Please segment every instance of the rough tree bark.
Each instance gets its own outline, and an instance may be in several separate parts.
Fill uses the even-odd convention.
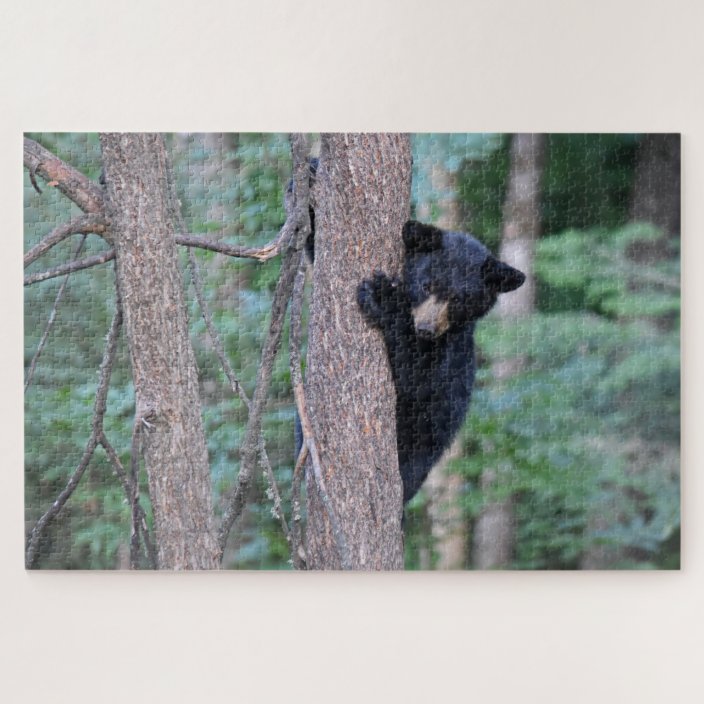
[[[321,461],[322,477],[316,477],[309,460],[306,470],[308,504],[307,561],[310,569],[401,569],[404,564],[401,526],[402,488],[398,468],[395,422],[395,394],[382,335],[363,320],[357,305],[357,286],[376,269],[398,276],[402,260],[401,228],[409,213],[411,169],[410,139],[407,135],[387,134],[324,134],[315,191],[316,215],[315,255],[305,396]]]
[[[540,232],[541,221],[540,208],[540,186],[543,172],[546,138],[544,134],[514,134],[511,143],[511,162],[508,188],[504,205],[502,241],[499,254],[499,258],[526,273],[525,284],[509,296],[500,297],[497,306],[498,315],[507,321],[532,314],[535,306],[535,282],[533,268],[535,244]],[[494,569],[506,567],[511,560],[515,541],[514,508],[512,497],[492,502],[485,506],[475,524],[473,554],[473,562],[476,569]],[[494,378],[500,383],[521,370],[524,361],[519,357],[494,364]],[[490,491],[501,482],[501,471],[497,468],[486,468],[482,474],[481,483],[483,490]]]
[[[162,136],[154,134],[102,134],[100,138],[106,184],[105,205],[115,246],[117,277],[122,303],[136,395],[135,425],[148,477],[158,548],[158,567],[166,569],[214,569],[219,566],[213,521],[210,479],[206,445],[201,418],[195,357],[189,339],[181,276],[178,268],[169,189],[167,156]]]

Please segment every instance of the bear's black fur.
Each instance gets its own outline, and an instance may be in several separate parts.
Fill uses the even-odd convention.
[[[398,460],[403,483],[404,505],[416,494],[432,468],[457,433],[467,413],[475,374],[473,333],[476,321],[492,308],[499,294],[517,289],[525,280],[525,274],[496,259],[480,242],[467,234],[442,230],[434,226],[408,220],[402,231],[405,249],[403,281],[378,272],[358,286],[358,303],[366,319],[383,332],[395,385]],[[311,231],[305,245],[310,262],[314,259],[315,212],[310,207]],[[295,429],[296,455],[300,452],[303,438],[299,419],[296,415]],[[319,159],[310,159],[310,187],[314,186]],[[285,195],[290,198],[294,189],[291,181]]]
[[[433,466],[451,442],[464,420],[469,404],[475,372],[473,335],[476,321],[490,310],[496,302],[498,295],[518,288],[525,280],[524,274],[497,259],[477,240],[465,233],[445,231],[433,226],[410,221],[403,226],[405,253],[403,279],[391,278],[379,271],[358,286],[358,303],[366,319],[383,333],[396,390],[396,417],[398,457],[404,492],[404,505],[416,494]]]

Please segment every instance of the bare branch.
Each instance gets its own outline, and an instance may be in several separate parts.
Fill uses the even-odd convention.
[[[304,438],[304,443],[297,464],[302,463],[303,448],[307,448],[311,461],[315,483],[330,521],[342,569],[352,569],[352,563],[344,534],[326,488],[314,433],[307,412],[301,369],[301,354],[300,350],[302,301],[305,282],[306,268],[305,255],[301,253],[300,264],[294,285],[291,307],[290,358],[291,381],[298,413]],[[295,539],[301,539],[298,533]]]
[[[35,172],[33,168],[29,168],[29,175],[30,181],[32,185],[36,192],[40,195],[43,193],[37,183],[36,178]]]
[[[97,442],[104,448],[116,474],[120,480],[128,500],[132,506],[133,532],[136,526],[144,541],[148,560],[152,569],[157,569],[157,557],[155,547],[150,535],[144,510],[138,502],[133,502],[133,498],[136,492],[132,481],[122,464],[116,452],[102,431]],[[132,540],[131,543],[130,565],[132,569],[136,568],[136,562],[132,553]]]
[[[26,286],[77,271],[105,263],[114,259],[116,254],[113,248],[100,254],[90,256],[80,260],[76,260],[65,264],[60,265],[49,270],[30,275],[24,276],[24,286]]]
[[[240,449],[241,463],[237,483],[229,499],[224,512],[218,540],[220,549],[222,555],[231,528],[244,507],[248,490],[251,482],[253,464],[259,447],[259,437],[261,433],[262,418],[274,362],[279,346],[287,308],[292,288],[295,271],[296,252],[289,252],[284,259],[272,306],[272,311],[268,335],[265,342],[256,382],[254,397],[251,406],[244,441]]]
[[[302,306],[306,275],[306,256],[302,254],[300,264],[294,284],[290,314],[289,360],[291,379],[295,402],[298,409],[303,429],[303,421],[310,430],[310,427],[305,407],[301,368],[301,358]],[[296,569],[305,569],[305,563],[298,551],[302,551],[302,534],[300,520],[300,489],[304,466],[309,453],[309,446],[306,440],[305,430],[303,430],[304,440],[299,453],[293,475],[292,486],[292,546],[293,564]]]
[[[250,401],[235,374],[225,354],[224,348],[214,324],[202,288],[202,282],[197,261],[194,252],[189,249],[189,264],[197,300],[203,316],[214,349],[234,394],[238,395],[249,411],[251,407]],[[261,467],[268,481],[274,505],[274,514],[280,521],[285,538],[290,545],[291,539],[289,529],[282,507],[282,503],[277,483],[266,451],[263,434],[260,433],[258,450]]]
[[[262,454],[266,452],[263,443],[263,437],[260,436],[260,443],[258,449],[261,465],[268,483],[267,497],[273,502],[272,513],[273,517],[278,519],[281,524],[283,533],[286,540],[289,545],[291,544],[291,537],[288,525],[283,509],[283,504],[273,470],[267,456],[266,462],[262,458]]]
[[[282,229],[282,233],[288,232],[292,234],[283,261],[273,300],[269,331],[265,342],[257,377],[254,395],[250,409],[245,438],[240,450],[241,460],[238,480],[225,509],[218,539],[221,557],[233,524],[245,505],[247,491],[251,482],[252,470],[259,446],[263,413],[275,358],[278,351],[286,313],[300,259],[300,250],[310,231],[310,223],[308,209],[309,166],[308,162],[309,146],[306,136],[295,134],[291,138],[294,168],[295,200],[293,211],[287,218],[287,222]]]
[[[65,487],[51,506],[36,523],[29,536],[25,559],[25,565],[27,569],[33,568],[38,554],[37,550],[40,538],[47,524],[55,518],[68,500],[77,486],[91,459],[98,442],[92,433],[80,461]]]
[[[149,426],[148,417],[154,413],[152,408],[138,408],[135,413],[132,432],[130,459],[130,472],[129,477],[130,491],[128,498],[130,502],[132,514],[132,528],[130,548],[130,560],[131,568],[135,569],[138,564],[140,520],[139,512],[141,508],[139,502],[139,474],[140,440],[144,428]],[[153,563],[156,570],[157,563],[155,554]]]
[[[216,355],[229,382],[233,393],[238,396],[249,410],[250,406],[250,401],[247,395],[236,376],[225,354],[224,348],[214,324],[203,292],[201,279],[198,264],[192,249],[189,253],[189,266],[191,270],[191,277],[193,282],[197,300],[209,335]]]
[[[306,569],[305,554],[302,547],[301,514],[300,491],[304,465],[308,455],[308,445],[304,442],[301,447],[297,461],[294,469],[292,481],[291,496],[292,517],[291,518],[291,546],[292,564],[295,569]]]
[[[188,236],[175,236],[176,242],[189,246],[189,265],[197,299],[210,337],[217,356],[234,394],[238,395],[249,411],[251,406],[250,401],[235,374],[225,354],[224,348],[212,319],[204,294],[197,260],[193,251],[193,246],[201,246],[235,256],[249,256],[263,260],[273,257],[280,250],[280,243],[291,229],[291,224],[285,224],[275,241],[260,249],[240,248],[227,245],[223,249],[219,244]],[[266,451],[263,435],[260,431],[257,450],[261,467],[267,479],[273,502],[273,513],[280,521],[285,538],[290,544],[290,533],[283,510],[279,489]],[[169,171],[169,207],[175,229],[186,229],[177,193],[173,174]],[[224,551],[220,551],[220,560]]]
[[[59,303],[62,299],[69,280],[69,274],[67,274],[58,291],[46,325],[36,351],[31,362],[27,375],[24,387],[25,394],[32,381],[36,368],[37,363],[45,345],[56,318]],[[88,235],[84,235],[74,253],[74,257],[79,254]]]
[[[211,240],[193,234],[175,234],[175,243],[191,248],[199,248],[220,253],[231,257],[252,258],[261,261],[266,261],[278,255],[281,251],[283,245],[289,241],[292,233],[291,221],[287,219],[276,238],[263,246],[258,248],[245,247]]]
[[[83,215],[67,223],[64,223],[58,226],[40,242],[28,251],[24,256],[24,268],[25,268],[43,254],[60,242],[74,234],[82,234],[86,235],[91,233],[100,234],[104,233],[106,229],[106,224],[102,217],[94,215]]]
[[[107,338],[103,359],[100,366],[99,378],[93,414],[91,434],[81,459],[65,487],[51,506],[39,519],[32,530],[28,539],[25,558],[25,564],[28,569],[33,567],[38,554],[37,550],[42,533],[46,527],[59,513],[76,488],[88,465],[96,447],[102,431],[103,420],[106,409],[106,402],[109,382],[116,353],[118,336],[122,321],[121,309],[117,301],[115,312]]]
[[[305,255],[301,254],[300,263],[294,284],[291,303],[290,318],[289,349],[289,360],[291,379],[296,407],[302,406],[304,412],[299,414],[299,419],[304,419],[308,423],[304,400],[300,405],[298,400],[303,399],[303,388],[301,370],[301,354],[300,347],[302,323],[302,306],[306,275],[306,264]],[[293,565],[296,569],[305,569],[305,564],[299,553],[302,548],[302,535],[300,517],[300,489],[305,461],[310,453],[304,430],[304,441],[301,447],[294,470],[292,484],[292,538],[291,545]]]
[[[103,214],[103,194],[101,188],[82,173],[67,164],[33,140],[24,138],[24,164],[29,170],[31,179],[37,173],[51,185],[55,185],[61,192],[77,204],[85,213]],[[37,191],[36,181],[32,180]]]

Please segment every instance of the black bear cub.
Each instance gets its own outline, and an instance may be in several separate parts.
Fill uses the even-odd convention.
[[[403,227],[405,254],[403,279],[391,278],[379,272],[358,286],[358,303],[366,319],[383,333],[396,390],[396,415],[398,458],[404,493],[404,505],[416,494],[433,466],[451,442],[466,416],[475,374],[473,335],[476,321],[493,307],[499,294],[518,289],[526,279],[523,273],[498,260],[477,240],[464,233],[447,231],[410,220]]]

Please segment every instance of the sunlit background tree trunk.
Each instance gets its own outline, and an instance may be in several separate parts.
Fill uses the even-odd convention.
[[[541,221],[540,201],[546,139],[543,134],[515,134],[512,138],[510,153],[510,173],[503,214],[503,230],[499,258],[527,274],[525,284],[509,295],[500,297],[497,307],[498,315],[508,322],[520,317],[530,316],[535,311],[535,282],[533,268],[536,241],[540,233]],[[513,501],[510,495],[505,498],[488,501],[476,522],[473,539],[473,562],[476,569],[494,569],[506,567],[511,560],[515,539],[515,526]],[[501,487],[502,479],[511,471],[511,467],[486,467],[481,478],[481,487],[486,492],[492,492]],[[493,365],[495,383],[500,383],[521,370],[524,361],[519,357]]]
[[[680,194],[681,174],[680,143],[681,139],[679,134],[647,134],[642,137],[638,147],[632,203],[632,220],[637,221],[650,222],[663,230],[664,234],[671,237],[680,235]]]

